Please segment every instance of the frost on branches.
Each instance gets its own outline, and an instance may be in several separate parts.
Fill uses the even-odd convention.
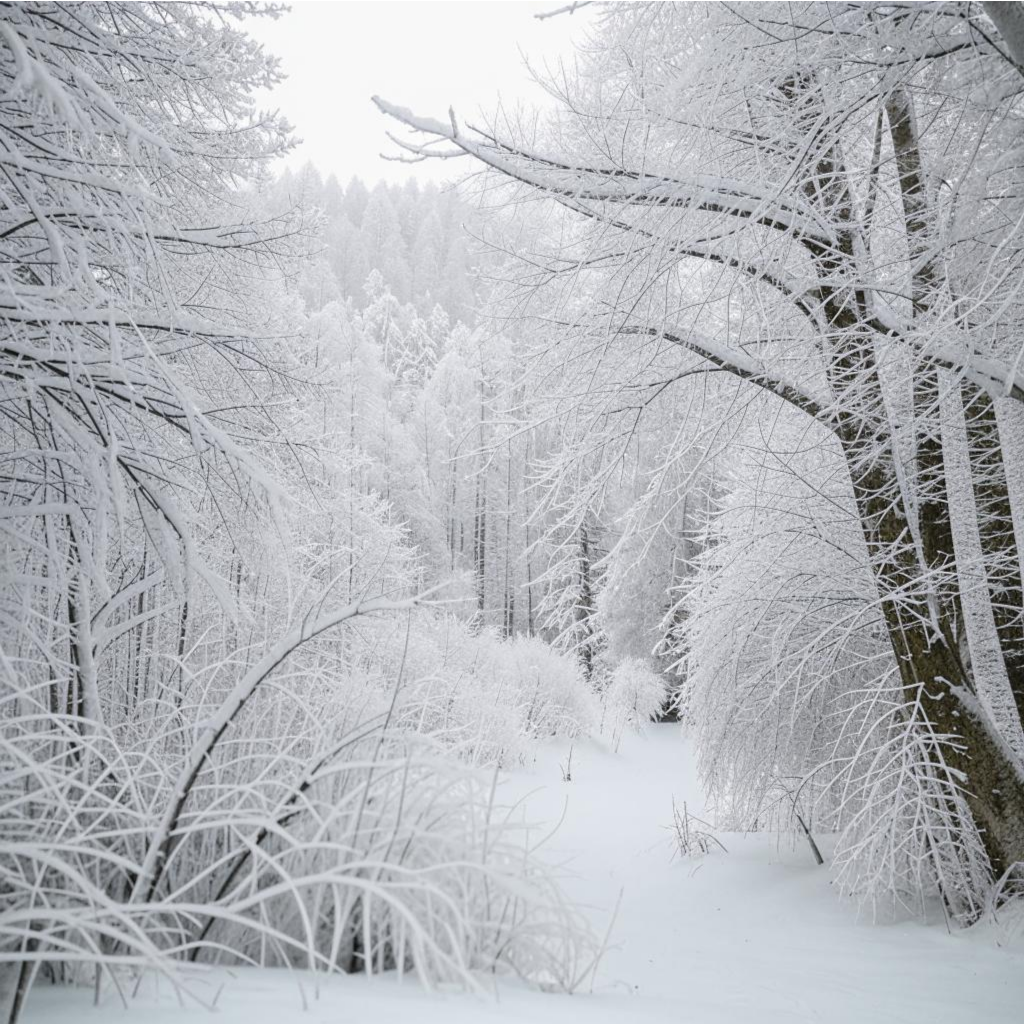
[[[1020,175],[1022,78],[1017,20],[1007,5],[744,4],[741,12],[723,4],[601,5],[592,17],[593,37],[574,69],[550,83],[561,109],[528,133],[495,124],[429,119],[381,99],[377,106],[406,129],[394,141],[410,157],[461,155],[489,169],[488,183],[523,220],[545,203],[528,240],[510,243],[509,212],[494,219],[493,239],[524,256],[507,283],[506,308],[532,328],[534,361],[565,432],[548,476],[555,531],[590,520],[604,529],[598,575],[622,594],[643,586],[617,559],[662,543],[677,554],[670,587],[677,600],[664,612],[653,647],[684,672],[680,703],[696,727],[705,774],[724,811],[745,825],[803,818],[841,834],[836,870],[845,888],[871,900],[915,905],[937,893],[953,916],[970,922],[1024,857],[1024,605],[1021,586],[1022,252]],[[643,464],[650,480],[686,459],[700,515],[686,523],[670,481],[645,500],[623,501],[621,480]],[[662,526],[649,516],[656,504],[674,509]]]
[[[551,740],[627,749],[650,720],[679,716],[691,734],[719,827],[806,834],[844,892],[872,905],[971,923],[1019,889],[1024,853],[1024,383],[1021,178],[1024,37],[1008,4],[588,4],[591,40],[550,89],[560,106],[538,119],[432,120],[381,99],[401,155],[485,169],[456,189],[340,181],[274,163],[293,146],[288,125],[255,109],[254,96],[280,79],[274,60],[246,34],[246,19],[282,13],[259,4],[0,4],[0,1004],[0,1020],[16,1021],[37,981],[96,982],[246,963],[348,973],[396,973],[474,988],[495,971],[571,992],[593,974],[602,949],[584,912],[569,903],[499,781]]]
[[[506,645],[513,612],[506,606],[503,636],[479,628],[499,592],[513,594],[523,571],[506,534],[504,575],[498,575],[498,546],[482,537],[494,504],[444,458],[418,459],[460,440],[458,389],[484,389],[483,342],[437,307],[439,260],[457,268],[459,248],[429,219],[417,237],[418,308],[399,302],[371,266],[360,301],[330,289],[318,256],[326,212],[269,177],[269,162],[291,145],[286,124],[253,108],[252,92],[277,80],[274,62],[241,31],[248,4],[5,4],[0,12],[0,250],[0,405],[4,472],[0,484],[0,987],[4,1020],[16,1021],[32,983],[148,966],[172,974],[187,962],[284,964],[318,970],[415,972],[425,981],[478,985],[474,971],[501,969],[571,991],[593,965],[594,940],[496,800],[487,766],[525,756],[526,738],[577,732],[594,710],[575,662],[528,638]],[[477,523],[479,614],[452,619],[424,607],[421,593],[475,565],[452,545]],[[365,224],[387,221],[387,196],[359,211]],[[523,453],[510,447],[504,492]],[[488,688],[467,700],[466,677]]]

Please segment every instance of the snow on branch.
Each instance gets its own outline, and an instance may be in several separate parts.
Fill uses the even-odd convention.
[[[277,642],[269,652],[241,678],[213,717],[203,724],[200,736],[184,759],[184,765],[167,807],[150,840],[146,855],[133,888],[132,902],[148,902],[154,893],[173,843],[179,819],[201,769],[214,749],[248,701],[269,676],[298,648],[323,633],[347,621],[377,612],[410,610],[421,604],[434,589],[404,600],[380,598],[360,600],[342,608],[305,621]]]
[[[616,329],[619,335],[643,335],[664,339],[703,358],[717,368],[776,395],[833,431],[837,430],[838,422],[829,412],[826,406],[810,395],[799,385],[768,369],[763,363],[740,350],[717,342],[695,332],[675,333],[655,327],[626,326]]]
[[[808,204],[781,199],[774,190],[719,176],[697,174],[682,180],[625,169],[570,164],[500,140],[470,126],[471,136],[459,130],[453,115],[449,124],[415,115],[412,111],[375,96],[371,99],[384,114],[433,139],[421,144],[397,141],[405,152],[428,159],[437,153],[433,147],[442,140],[452,143],[457,149],[514,179],[537,188],[559,200],[617,204],[640,207],[674,207],[734,217],[757,225],[791,233],[801,240],[819,247],[832,248],[838,239],[828,222]]]

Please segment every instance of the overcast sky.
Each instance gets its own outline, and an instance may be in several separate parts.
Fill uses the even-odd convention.
[[[381,160],[380,151],[396,151],[383,133],[394,126],[369,101],[373,93],[429,116],[444,117],[450,104],[462,119],[482,108],[493,110],[499,95],[505,103],[545,104],[545,94],[530,78],[519,49],[539,69],[571,55],[571,38],[580,35],[588,14],[585,10],[538,21],[536,13],[556,10],[565,0],[546,3],[504,0],[463,2],[316,2],[300,0],[278,20],[251,19],[247,29],[281,59],[287,78],[262,105],[282,110],[304,142],[288,162],[296,166],[310,160],[325,174],[335,173],[343,183],[354,174],[370,182],[382,177],[401,182],[412,176],[437,180],[461,172],[460,161],[405,165]]]

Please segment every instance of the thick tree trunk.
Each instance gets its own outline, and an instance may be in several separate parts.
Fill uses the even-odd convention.
[[[877,457],[869,458],[857,436],[844,438],[844,448],[888,632],[908,702],[917,701],[940,736],[946,737],[945,765],[935,764],[955,784],[959,781],[996,875],[1024,858],[1024,778],[975,696],[973,681],[960,659],[952,625],[925,599],[913,545],[907,544],[906,523],[897,499],[895,478]]]
[[[986,576],[997,635],[1015,705],[1024,725],[1024,607],[1019,550],[1015,533],[1002,442],[993,401],[990,396],[965,383],[962,388],[973,487]]]
[[[999,875],[1024,856],[1024,776],[977,699],[974,682],[959,655],[955,626],[949,619],[949,606],[936,600],[909,529],[909,523],[894,465],[892,439],[858,409],[881,408],[881,386],[869,338],[857,330],[857,311],[846,306],[831,307],[831,322],[842,328],[826,368],[836,400],[839,438],[846,459],[876,587],[907,703],[918,703],[939,736],[945,738],[941,759],[937,752],[934,770],[961,790],[977,826],[994,872]]]
[[[960,788],[974,819],[994,872],[998,875],[1024,857],[1024,776],[977,700],[974,681],[959,655],[957,621],[950,616],[959,606],[955,557],[947,507],[936,525],[921,515],[921,554],[910,536],[910,518],[896,474],[894,443],[879,415],[884,406],[865,294],[855,287],[846,289],[829,284],[822,287],[822,309],[827,329],[821,345],[834,402],[837,433],[845,456],[887,630],[908,702],[918,702],[935,731],[946,738],[942,759],[936,751],[934,769]],[[822,282],[858,281],[853,206],[840,153],[833,149],[814,155],[815,165],[804,187],[806,197],[837,225],[847,224],[834,248],[810,253]],[[916,254],[913,291],[916,310],[926,309],[934,279],[924,260],[921,235],[924,197],[916,148],[909,155],[905,148],[914,143],[911,112],[897,103],[887,110],[898,160],[911,254]],[[940,445],[930,431],[918,438],[919,469],[928,486],[921,507],[946,497]],[[952,600],[944,601],[933,585],[935,572],[953,584]],[[915,405],[930,398],[930,381],[916,384]],[[787,87],[794,97],[802,82]]]
[[[1017,764],[980,706],[971,674],[958,655],[957,624],[950,615],[958,603],[955,558],[946,508],[938,525],[922,520],[922,551],[913,543],[909,514],[896,472],[894,442],[883,417],[884,401],[865,294],[857,287],[839,288],[832,282],[857,282],[855,220],[841,154],[831,150],[813,155],[803,193],[833,224],[846,224],[835,247],[810,252],[820,279],[824,331],[821,344],[826,376],[833,395],[837,432],[847,464],[873,575],[907,702],[918,702],[929,721],[945,742],[935,753],[934,770],[960,789],[972,814],[993,871],[998,875],[1024,857],[1024,780]],[[918,459],[930,487],[925,502],[945,496],[935,488],[945,480],[941,465],[941,443],[928,434],[919,439]],[[936,569],[953,585],[952,600],[943,600],[934,586]],[[909,223],[919,223],[921,194],[915,192],[904,211]],[[920,272],[915,277],[916,301],[927,301]],[[930,388],[927,381],[919,384],[918,402]],[[794,96],[804,82],[786,86]],[[911,249],[921,241],[910,239]]]
[[[923,566],[909,530],[909,521],[895,470],[892,440],[866,410],[882,408],[882,391],[870,337],[862,327],[857,308],[829,299],[826,305],[830,321],[837,329],[825,369],[836,400],[837,433],[848,465],[859,516],[889,637],[908,703],[919,703],[926,717],[945,742],[942,757],[932,767],[961,790],[977,826],[994,872],[999,875],[1024,856],[1024,776],[977,699],[974,681],[959,655],[955,624],[949,618],[950,605],[934,599],[934,590],[928,581],[929,566]],[[944,560],[956,570],[951,550],[942,553]]]
[[[1008,680],[1021,718],[1024,723],[1024,609],[1022,605],[1020,568],[1000,436],[992,398],[972,384],[964,383],[961,388],[967,427],[967,444],[983,559],[996,630]],[[912,275],[912,298],[915,318],[928,313],[941,277],[928,245],[929,212],[912,101],[906,89],[896,87],[885,101],[901,194]],[[955,584],[957,577],[949,575],[954,548],[949,510],[951,499],[943,470],[941,431],[929,428],[938,409],[939,395],[935,370],[919,370],[921,381],[915,388],[915,410],[926,428],[919,443],[919,466],[923,496],[920,505],[920,526],[925,556],[930,568]],[[963,619],[961,603],[954,591],[954,622],[959,633]]]
[[[915,367],[913,391],[915,457],[917,466],[917,523],[924,560],[930,571],[933,594],[952,620],[958,650],[964,636],[964,620],[959,591],[948,487],[943,453],[939,377],[936,368],[926,364]],[[902,86],[892,89],[885,103],[901,198],[911,276],[912,313],[915,320],[927,317],[935,300],[940,277],[928,241],[928,204],[913,106],[908,92]]]

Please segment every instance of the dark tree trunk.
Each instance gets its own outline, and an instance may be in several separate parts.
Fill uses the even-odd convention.
[[[922,500],[921,555],[917,552],[910,530],[910,516],[896,472],[894,444],[883,417],[884,399],[874,352],[875,339],[865,296],[857,286],[855,220],[841,155],[834,148],[816,153],[804,192],[808,199],[840,229],[836,246],[810,252],[820,280],[825,332],[822,342],[826,373],[834,399],[836,430],[848,468],[874,579],[907,703],[917,703],[944,742],[934,753],[933,770],[959,786],[977,826],[993,871],[998,875],[1024,857],[1024,778],[977,700],[974,680],[959,656],[957,569],[947,508],[938,512],[939,523],[924,520],[930,502],[948,503],[939,444],[928,430],[918,438],[919,467],[928,486]],[[913,163],[906,155],[899,165],[911,253],[922,244],[919,234],[924,199]],[[915,305],[926,303],[933,279],[918,266],[914,286]],[[898,130],[913,131],[909,113],[894,106],[889,113]],[[914,403],[930,399],[931,382],[924,376]],[[952,592],[946,601],[931,582],[936,572]],[[784,87],[795,100],[799,89],[818,87],[802,80]],[[804,107],[817,117],[825,106],[818,98]],[[907,140],[896,134],[893,147],[901,149]],[[852,287],[838,288],[832,282],[849,281]]]

